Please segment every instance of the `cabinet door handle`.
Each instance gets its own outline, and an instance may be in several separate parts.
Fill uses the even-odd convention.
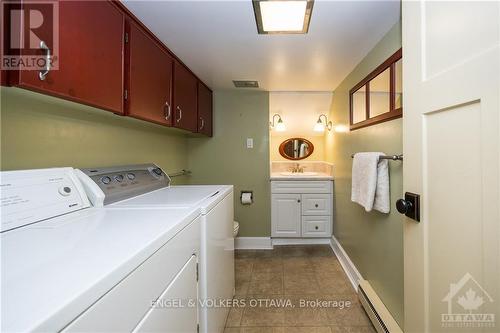
[[[46,58],[45,69],[40,71],[39,74],[39,79],[43,81],[45,79],[49,72],[51,68],[51,62],[50,64],[51,58],[51,51],[44,41],[40,41],[40,47],[41,49],[46,51]]]
[[[200,117],[201,123],[199,130],[202,130],[204,127],[204,121],[203,117]]]
[[[318,230],[318,226],[315,226],[315,230]]]
[[[165,111],[164,115],[166,121],[167,120],[171,117],[171,107],[169,103],[167,102],[169,101],[165,102],[164,107],[164,113]]]
[[[299,203],[302,201],[299,199],[296,201]]]
[[[315,208],[318,208],[320,206],[317,204],[315,204]]]
[[[178,123],[181,121],[182,117],[182,109],[178,106],[176,107],[179,114],[179,118],[175,121]]]

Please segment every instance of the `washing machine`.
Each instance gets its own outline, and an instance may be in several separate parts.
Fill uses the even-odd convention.
[[[234,217],[233,186],[229,185],[201,185],[171,186],[171,181],[167,174],[157,166],[153,164],[136,165],[83,169],[77,173],[87,193],[90,200],[95,207],[138,209],[145,210],[180,208],[199,208],[201,216],[200,226],[201,232],[199,287],[199,313],[200,331],[206,333],[222,332],[229,309],[225,305],[225,300],[230,300],[234,295],[235,280],[234,275],[234,254],[233,221]]]

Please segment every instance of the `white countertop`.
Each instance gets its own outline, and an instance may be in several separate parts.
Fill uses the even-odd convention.
[[[286,175],[282,173],[284,172],[272,172],[270,178],[271,181],[276,180],[282,181],[307,180],[334,180],[333,176],[325,173],[316,173],[313,175],[305,173],[295,173],[292,175]]]
[[[149,209],[146,215],[141,209],[102,209],[90,208],[1,234],[1,304],[1,332],[52,331],[59,331],[125,277],[200,214],[200,208],[178,209]]]

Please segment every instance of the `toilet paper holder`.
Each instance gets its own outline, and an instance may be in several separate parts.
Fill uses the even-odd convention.
[[[244,205],[249,205],[253,203],[254,202],[253,197],[253,191],[247,190],[242,190],[240,193],[240,203]],[[243,198],[245,194],[249,194],[250,196],[250,202],[243,202]]]

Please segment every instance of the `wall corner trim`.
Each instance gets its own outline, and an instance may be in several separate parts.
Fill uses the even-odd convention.
[[[359,282],[363,280],[363,278],[349,257],[336,238],[332,236],[330,244],[331,247],[338,259],[342,267],[351,283],[356,291],[358,293],[358,288]]]
[[[239,237],[235,238],[235,249],[260,249],[269,250],[273,249],[273,245],[270,237]]]

